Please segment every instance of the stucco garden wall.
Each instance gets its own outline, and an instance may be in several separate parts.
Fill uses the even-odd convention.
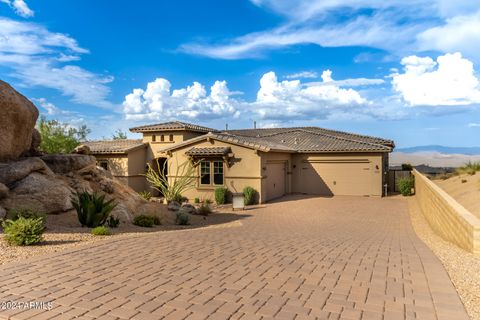
[[[472,253],[480,254],[480,220],[461,205],[447,193],[419,172],[415,170],[413,172],[415,179],[415,190],[416,198],[425,217],[434,231],[443,238]]]

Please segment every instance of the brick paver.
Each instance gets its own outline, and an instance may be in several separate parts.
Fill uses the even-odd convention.
[[[261,208],[234,213],[241,223],[231,226],[147,234],[132,238],[116,240],[33,259],[29,261],[2,265],[0,273],[0,301],[53,301],[54,310],[0,311],[0,318],[5,319],[221,319],[427,319],[469,319],[448,276],[440,262],[416,236],[411,226],[406,202],[398,198],[365,198],[359,197],[303,198],[291,196]]]

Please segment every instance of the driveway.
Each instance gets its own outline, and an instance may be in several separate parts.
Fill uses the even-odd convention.
[[[406,201],[399,198],[366,198],[358,197],[302,198],[292,196],[258,209],[239,212],[238,220],[225,225],[202,229],[145,234],[135,238],[113,240],[90,247],[38,258],[25,262],[3,265],[0,272],[0,301],[20,301],[53,302],[53,309],[48,312],[36,309],[0,311],[0,318],[25,319],[70,319],[75,317],[83,319],[273,319],[469,319],[447,274],[438,259],[416,236],[411,226]]]

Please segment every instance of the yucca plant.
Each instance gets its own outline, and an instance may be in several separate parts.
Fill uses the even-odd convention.
[[[117,204],[115,203],[114,199],[108,200],[110,201],[105,201],[105,195],[100,195],[96,193],[91,194],[85,191],[83,192],[77,192],[75,196],[72,196],[71,202],[74,208],[76,209],[79,221],[82,226],[86,226],[92,228],[103,225],[105,224],[110,214]]]

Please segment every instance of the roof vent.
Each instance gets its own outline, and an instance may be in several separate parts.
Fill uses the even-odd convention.
[[[295,138],[294,140],[294,144],[298,144],[298,138]]]
[[[283,139],[280,141],[283,143],[285,143],[285,140]]]

